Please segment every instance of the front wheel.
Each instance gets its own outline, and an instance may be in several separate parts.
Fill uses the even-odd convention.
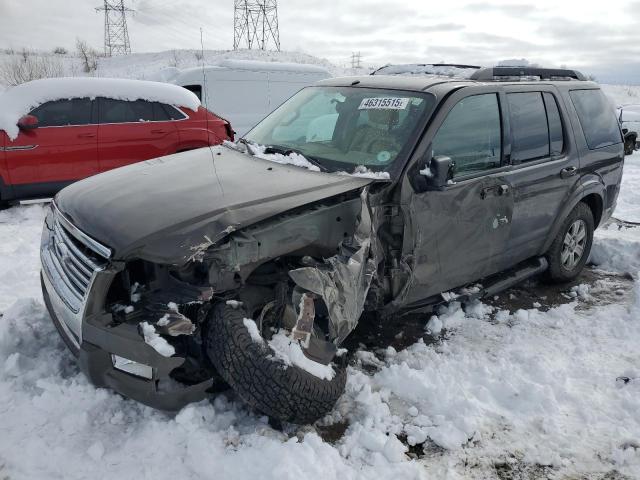
[[[208,325],[205,336],[205,347],[208,356],[221,376],[247,404],[256,410],[278,420],[299,424],[312,423],[330,412],[345,389],[346,371],[344,367],[337,366],[325,367],[333,369],[333,376],[323,378],[293,364],[288,364],[280,359],[270,344],[260,334],[251,320],[247,320],[243,310],[222,303],[215,306],[209,314]]]
[[[550,280],[557,283],[568,282],[575,279],[582,271],[589,256],[593,240],[594,224],[593,214],[586,204],[581,202],[574,208],[565,221],[545,256],[549,264],[547,275]]]

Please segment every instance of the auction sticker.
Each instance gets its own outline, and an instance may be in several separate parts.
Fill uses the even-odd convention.
[[[374,109],[405,110],[410,100],[409,98],[391,97],[378,97],[376,98],[364,98],[358,108],[359,110]]]

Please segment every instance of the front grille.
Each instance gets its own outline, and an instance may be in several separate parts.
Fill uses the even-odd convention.
[[[108,259],[95,250],[99,249],[103,252],[107,249],[91,239],[77,229],[54,208],[54,212],[52,220],[53,231],[49,233],[48,246],[43,263],[57,293],[67,306],[75,313],[79,313],[91,284],[96,273],[104,269],[108,263]]]

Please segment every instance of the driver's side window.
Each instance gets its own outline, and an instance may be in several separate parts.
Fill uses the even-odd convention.
[[[434,156],[447,156],[451,158],[454,164],[453,174],[454,178],[493,168],[500,166],[501,161],[502,143],[500,112],[497,94],[492,93],[467,97],[458,102],[449,113],[434,138],[432,144]]]

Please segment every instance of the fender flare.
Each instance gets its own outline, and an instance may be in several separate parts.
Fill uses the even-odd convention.
[[[589,195],[597,195],[601,209],[600,214],[601,218],[603,209],[606,204],[606,187],[600,175],[590,174],[583,177],[580,181],[580,186],[572,192],[571,196],[564,202],[564,206],[554,222],[548,237],[543,246],[540,253],[541,255],[547,252],[558,233],[564,222],[574,208]],[[597,228],[600,218],[593,218]]]

